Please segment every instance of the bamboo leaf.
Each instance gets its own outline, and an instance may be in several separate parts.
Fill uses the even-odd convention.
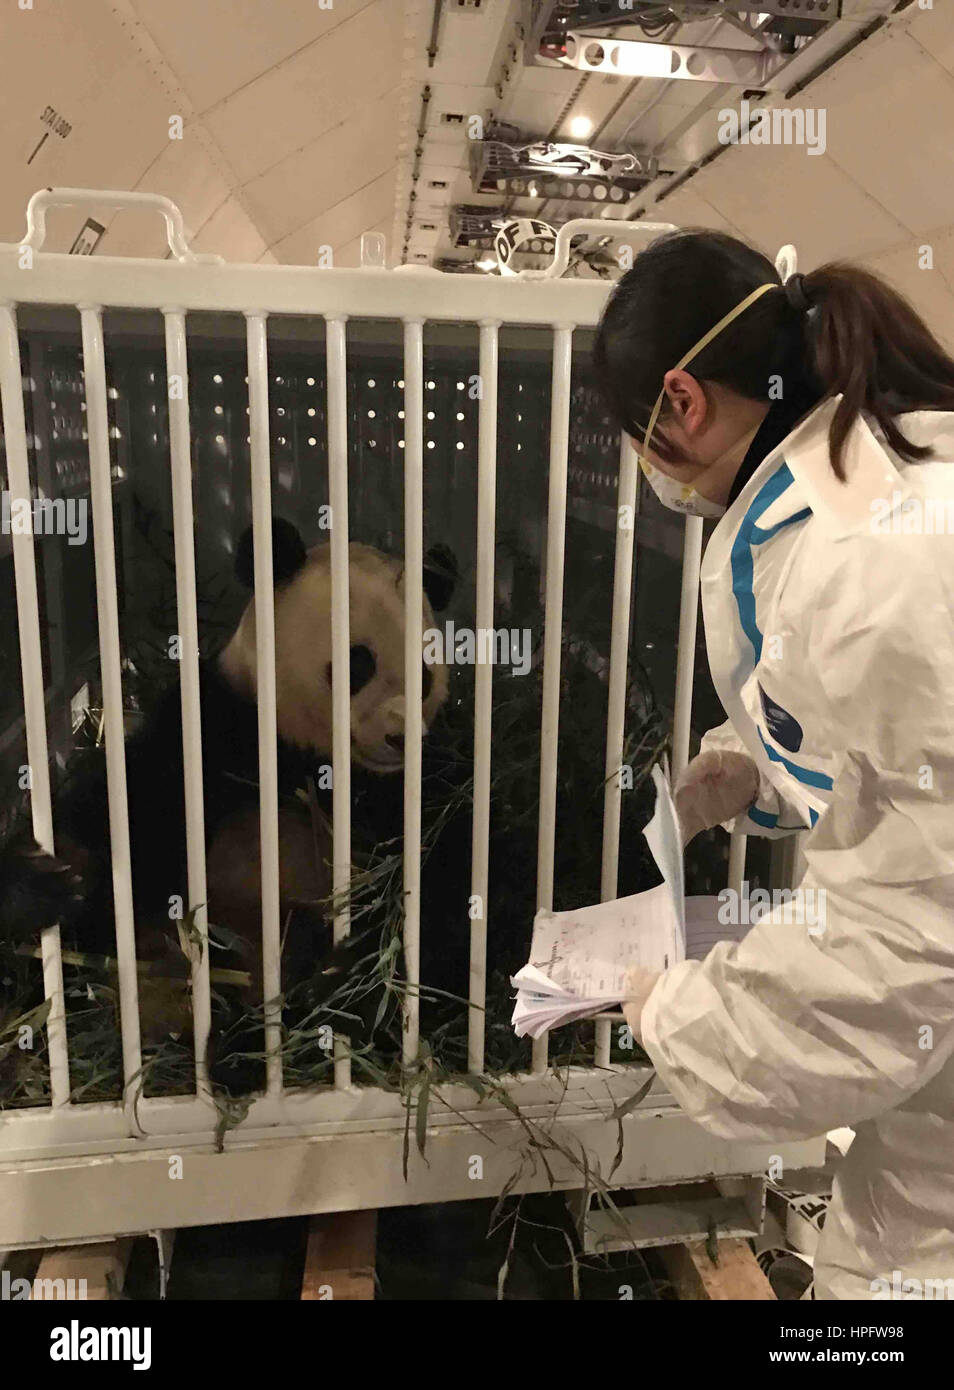
[[[654,1070],[644,1084],[639,1088],[635,1094],[620,1104],[612,1113],[611,1118],[619,1120],[634,1110],[648,1094],[656,1077]]]
[[[50,1013],[52,1005],[52,999],[44,999],[40,1004],[6,1024],[0,1030],[0,1037],[16,1032],[22,1027],[29,1027],[35,1030],[42,1028],[46,1023]]]
[[[418,1094],[416,1112],[416,1142],[419,1153],[424,1157],[427,1132],[427,1126],[428,1106],[430,1090],[430,1075],[425,1072]]]

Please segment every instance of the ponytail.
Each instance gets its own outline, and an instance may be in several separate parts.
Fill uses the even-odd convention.
[[[777,382],[786,394],[808,390],[820,400],[841,396],[831,423],[829,441],[832,469],[845,482],[844,451],[850,430],[863,411],[877,423],[891,448],[905,460],[929,457],[931,449],[910,442],[897,426],[896,416],[917,409],[954,410],[954,361],[903,296],[872,272],[845,263],[828,263],[783,289],[772,261],[739,239],[701,228],[666,233],[642,252],[614,290],[599,327],[592,357],[598,383],[617,425],[636,439],[642,437],[665,374],[723,317],[761,284],[779,282],[779,292],[763,294],[692,359],[689,369],[699,382],[718,382],[745,397],[767,403],[777,398]],[[663,459],[679,457],[665,431],[665,414],[654,432],[654,448]]]
[[[827,397],[842,395],[832,421],[829,440],[832,466],[837,477],[845,482],[844,449],[849,432],[862,410],[874,418],[892,449],[903,459],[923,459],[931,454],[930,448],[911,443],[898,428],[895,416],[915,409],[954,409],[954,362],[907,300],[876,274],[845,263],[829,263],[806,275],[801,284],[813,311],[805,319],[805,339],[811,373]]]

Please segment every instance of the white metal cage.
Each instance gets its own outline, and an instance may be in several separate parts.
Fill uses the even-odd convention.
[[[450,1085],[430,1100],[426,1162],[415,1154],[401,1176],[406,1110],[403,1097],[352,1083],[347,1049],[338,1046],[332,1088],[309,1093],[283,1088],[277,1003],[267,1016],[267,1085],[221,1146],[203,1067],[211,1013],[207,948],[192,966],[197,1088],[192,1096],[145,1099],[138,1094],[141,1052],[128,824],[103,309],[159,310],[164,317],[167,371],[185,384],[168,402],[183,723],[189,897],[204,943],[206,902],[195,557],[186,318],[199,310],[242,314],[246,319],[256,608],[262,871],[262,932],[266,999],[280,996],[275,667],[271,541],[272,488],[267,320],[278,313],[325,322],[332,572],[334,886],[343,891],[351,875],[348,541],[348,428],[346,394],[349,320],[387,318],[403,324],[407,715],[404,796],[405,966],[410,986],[417,981],[420,935],[422,588],[424,496],[423,329],[427,321],[479,324],[480,396],[477,427],[477,630],[493,628],[499,328],[503,325],[552,331],[544,662],[537,880],[537,905],[552,906],[572,340],[575,329],[595,327],[610,287],[603,283],[542,278],[493,279],[381,268],[379,246],[361,270],[226,264],[190,253],[175,206],[151,196],[49,190],[33,201],[24,242],[0,248],[0,390],[11,500],[32,499],[16,311],[20,305],[75,309],[81,324],[104,709],[125,1099],[116,1105],[72,1101],[59,931],[51,927],[42,939],[51,1104],[0,1113],[0,1247],[30,1246],[193,1224],[492,1195],[508,1181],[527,1129],[498,1098],[478,1104],[472,1089]],[[508,1078],[506,1089],[526,1120],[559,1133],[605,1176],[614,1168],[620,1127],[609,1116],[646,1078],[641,1068],[610,1065],[608,1019],[597,1025],[595,1064],[558,1077],[549,1070],[546,1039],[535,1044],[531,1071]],[[611,1181],[619,1187],[761,1173],[774,1150],[769,1144],[732,1144],[712,1138],[684,1117],[657,1083],[622,1122],[625,1144]],[[149,203],[166,218],[172,259],[157,261],[52,254],[42,251],[45,207],[58,201],[120,207]],[[54,848],[37,575],[32,534],[12,535],[34,835],[48,853]],[[633,529],[617,529],[606,733],[602,895],[616,897],[619,858],[620,786],[633,564]],[[686,521],[675,707],[674,764],[677,773],[688,758],[702,522]],[[476,669],[472,893],[487,901],[492,739],[491,668]],[[468,1068],[482,1071],[488,922],[481,915],[471,922]],[[514,1191],[582,1186],[581,1168],[553,1154],[548,1164],[524,1165]],[[636,510],[638,461],[626,439],[620,445],[618,506]],[[405,1006],[404,1057],[414,1063],[420,1042],[419,1006],[412,987]],[[797,1167],[820,1157],[816,1142],[782,1147],[785,1162]],[[740,836],[733,843],[729,879],[740,887],[746,846]],[[346,909],[335,918],[336,940],[349,931]],[[181,1156],[181,1177],[170,1179],[172,1155]]]

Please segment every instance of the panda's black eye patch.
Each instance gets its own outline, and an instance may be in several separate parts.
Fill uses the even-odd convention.
[[[376,660],[374,654],[366,645],[355,645],[350,648],[350,692],[352,696],[359,692],[372,678],[376,671]],[[326,676],[330,687],[332,681],[332,663],[328,662],[326,669]]]
[[[376,669],[376,662],[373,652],[365,645],[355,645],[350,648],[350,691],[353,696],[364,687],[374,676]]]

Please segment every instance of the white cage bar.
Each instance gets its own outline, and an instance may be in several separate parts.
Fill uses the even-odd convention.
[[[421,320],[408,320],[404,330],[405,472],[405,719],[404,852],[403,872],[404,896],[404,947],[406,986],[403,1026],[403,1055],[406,1066],[417,1061],[420,1039],[420,926],[422,753],[422,668],[423,508],[424,405],[423,326]]]
[[[246,313],[250,433],[256,659],[256,689],[258,720],[263,977],[267,1094],[273,1096],[281,1091],[281,970],[277,743],[276,734],[276,691],[269,402],[266,316],[262,313]]]
[[[28,763],[30,771],[32,829],[37,844],[47,853],[54,854],[54,846],[36,569],[32,528],[27,531],[15,527],[12,537]],[[6,455],[11,508],[33,504],[29,472],[19,345],[15,309],[9,303],[0,305],[0,397],[5,425]],[[69,1102],[70,1084],[59,926],[52,926],[42,933],[41,943],[45,995],[50,1007],[46,1025],[49,1052],[51,1100],[55,1107]]]
[[[617,898],[622,786],[622,760],[624,741],[638,477],[638,457],[631,440],[623,434],[620,445],[615,556],[608,697],[601,880],[601,900],[608,901]],[[602,1068],[610,1066],[611,1023],[607,1018],[596,1022],[595,1063]]]
[[[385,319],[405,325],[406,800],[405,943],[408,978],[404,1056],[413,1063],[420,1039],[417,982],[420,930],[421,577],[423,558],[423,323],[480,324],[477,625],[492,628],[498,324],[553,331],[537,902],[552,906],[572,333],[595,327],[611,286],[602,282],[485,279],[423,271],[227,265],[190,257],[160,261],[34,253],[28,275],[18,247],[0,247],[0,389],[11,493],[30,497],[15,306],[62,306],[80,310],[85,364],[120,984],[126,1105],[72,1103],[61,1008],[48,1028],[53,1104],[0,1114],[0,1246],[27,1245],[223,1220],[474,1196],[465,1157],[475,1151],[475,1127],[488,1138],[486,1194],[525,1133],[509,1107],[453,1083],[430,1097],[429,1164],[413,1159],[405,1188],[400,1176],[406,1102],[399,1094],[352,1084],[347,1049],[336,1041],[334,1088],[283,1090],[281,1073],[277,762],[267,319],[278,314],[326,322],[332,573],[333,737],[333,877],[336,941],[347,933],[351,850],[346,319]],[[267,1084],[219,1155],[209,1151],[216,1118],[200,1084],[197,1096],[139,1098],[134,1125],[128,1101],[138,1088],[140,1059],[102,309],[163,311],[169,376],[185,375],[187,315],[205,310],[245,315],[248,359],[261,807],[262,931],[266,1002]],[[622,1186],[759,1172],[776,1151],[792,1166],[819,1161],[824,1141],[796,1145],[732,1144],[713,1138],[684,1118],[658,1083],[624,1121],[627,1149],[613,1181]],[[179,627],[185,645],[182,696],[191,909],[203,908],[204,884],[195,594],[188,389],[169,404]],[[608,1117],[647,1075],[642,1067],[609,1066],[608,1032],[601,1024],[594,1067],[575,1067],[559,1078],[546,1070],[546,1039],[534,1047],[531,1071],[505,1080],[510,1099],[531,1119],[546,1119],[609,1169],[619,1133]],[[45,849],[53,849],[36,581],[31,536],[13,536],[34,830]],[[619,851],[619,797],[633,557],[633,535],[618,531],[607,724],[602,893],[615,893]],[[491,686],[490,666],[477,672],[473,889],[484,896],[484,918],[472,921],[468,1064],[482,1067],[486,962]],[[687,757],[701,528],[687,524],[679,646],[674,775]],[[49,998],[62,998],[62,969],[56,928],[44,936],[44,982]],[[208,1028],[207,950],[193,974],[197,1044]],[[628,444],[621,449],[619,503],[636,499],[636,458]],[[169,1154],[188,1150],[195,1183],[160,1182]],[[541,1189],[550,1181],[542,1169],[513,1190]],[[730,872],[739,877],[745,846],[735,837]],[[559,1172],[557,1186],[580,1186],[580,1174]]]
[[[126,774],[121,666],[107,394],[101,307],[80,304],[93,521],[97,609],[103,694],[112,875],[118,967],[125,1100],[131,1121],[135,1123],[135,1090],[138,1086],[142,1066]]]
[[[332,886],[335,903],[333,935],[337,944],[350,933],[350,906],[348,899],[351,873],[350,624],[348,489],[347,476],[347,366],[346,315],[328,316],[326,327],[328,415],[328,463],[331,522],[331,612],[333,745],[332,749],[333,815]],[[347,1039],[335,1035],[334,1071],[336,1089],[347,1089],[352,1078]]]
[[[483,1070],[484,1060],[489,872],[489,832],[491,803],[492,663],[488,660],[475,668],[474,775],[471,900],[478,910],[470,922],[468,1069],[475,1074]],[[480,653],[480,634],[493,631],[498,377],[498,322],[482,322],[480,329],[477,509],[476,628]]]
[[[181,652],[181,699],[189,909],[193,933],[199,937],[200,953],[192,962],[194,1041],[197,1089],[206,1089],[205,1058],[211,1022],[206,869],[199,669],[199,639],[197,609],[188,378],[185,317],[180,311],[169,311],[164,315],[166,351],[177,612]]]
[[[573,325],[554,326],[551,395],[548,513],[546,555],[543,703],[541,717],[541,756],[537,878],[537,908],[551,910],[553,902],[560,685],[569,431]],[[533,1042],[532,1071],[537,1074],[546,1068],[549,1049],[546,1034]]]

